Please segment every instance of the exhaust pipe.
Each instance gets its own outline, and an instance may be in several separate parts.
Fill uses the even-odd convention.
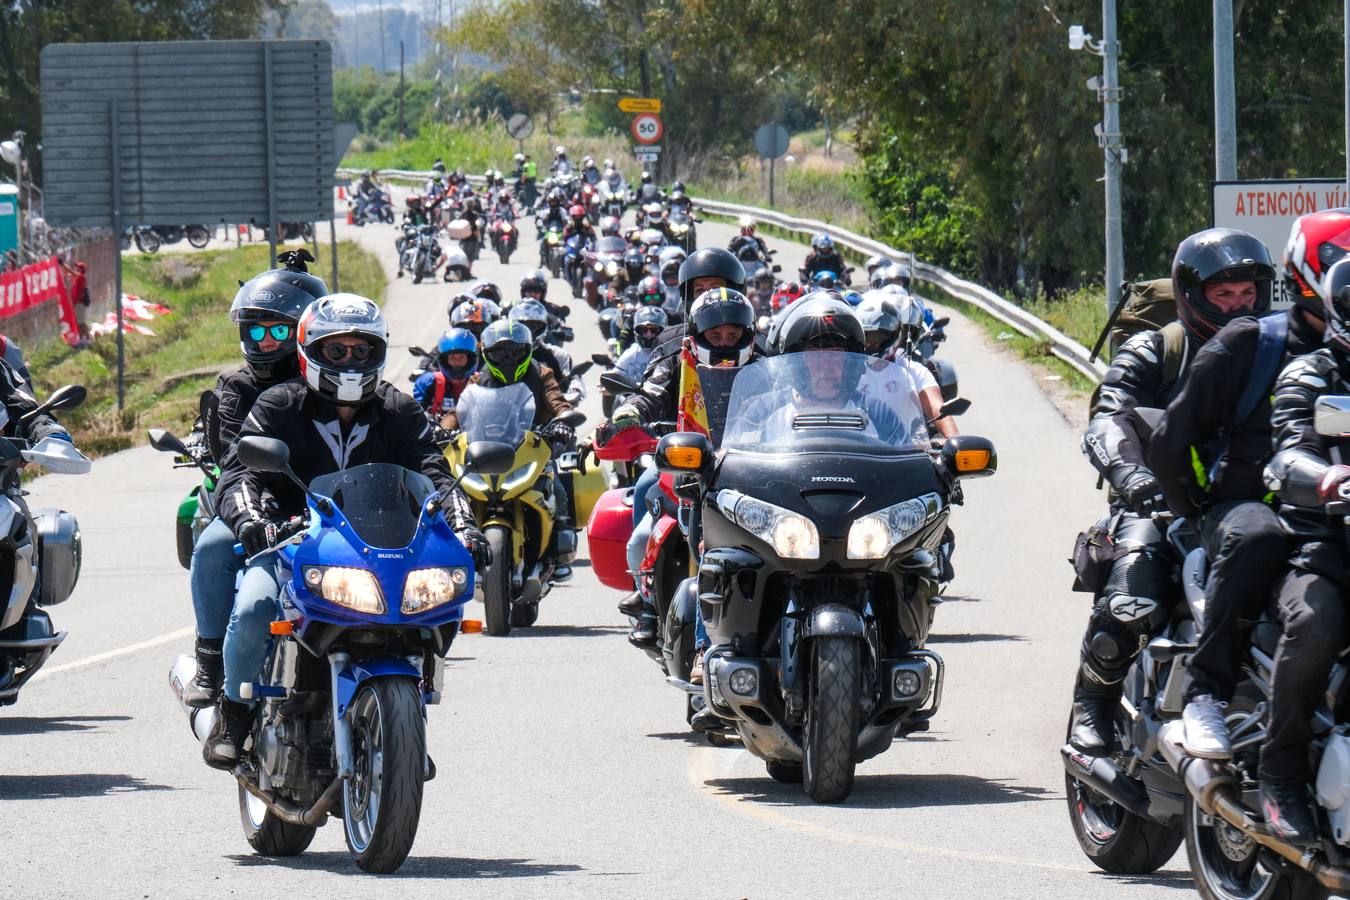
[[[1350,869],[1327,863],[1316,850],[1298,847],[1269,834],[1262,823],[1255,821],[1240,801],[1237,784],[1233,778],[1214,761],[1190,756],[1181,745],[1182,726],[1180,722],[1170,722],[1160,730],[1159,743],[1162,754],[1169,764],[1183,777],[1186,788],[1205,812],[1219,817],[1245,835],[1311,875],[1323,886],[1338,894],[1350,894]]]
[[[1136,782],[1124,774],[1109,758],[1088,756],[1069,744],[1061,748],[1062,760],[1067,773],[1110,799],[1115,803],[1136,816],[1149,817],[1150,801],[1146,791]]]
[[[309,827],[320,827],[326,824],[329,811],[335,806],[342,784],[342,779],[335,777],[329,785],[311,807],[303,808],[262,789],[242,775],[236,775],[237,779],[242,787],[250,794],[260,800],[276,816],[291,824]]]
[[[169,684],[184,711],[187,713],[189,726],[199,743],[204,743],[214,724],[217,714],[217,709],[215,705],[203,708],[187,707],[184,698],[187,687],[196,676],[197,667],[195,657],[180,654],[170,672]]]

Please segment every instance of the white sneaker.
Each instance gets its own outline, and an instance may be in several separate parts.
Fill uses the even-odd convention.
[[[1226,705],[1207,695],[1197,695],[1187,703],[1183,710],[1184,735],[1183,748],[1192,756],[1208,759],[1226,759],[1232,756],[1231,742],[1223,712]]]

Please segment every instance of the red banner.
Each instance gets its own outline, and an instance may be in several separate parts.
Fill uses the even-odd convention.
[[[0,319],[8,318],[33,307],[55,300],[59,303],[58,313],[62,324],[62,337],[68,343],[74,344],[79,339],[75,313],[56,256],[54,256],[42,262],[31,264],[15,271],[0,273]]]

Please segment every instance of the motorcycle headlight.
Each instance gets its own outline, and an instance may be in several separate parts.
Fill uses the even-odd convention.
[[[610,261],[606,266],[606,272],[611,276],[617,275],[618,270],[618,265],[615,261]]]
[[[474,473],[466,473],[461,464],[455,462],[452,466],[452,474],[456,477],[461,479],[460,484],[464,487],[481,494],[490,491],[489,482],[481,475]]]
[[[504,479],[502,483],[503,490],[507,492],[516,490],[534,481],[538,474],[539,466],[538,462],[530,462],[511,471]]]
[[[847,557],[851,559],[883,559],[895,545],[918,530],[933,519],[942,508],[941,498],[934,492],[886,508],[859,518],[850,527],[847,542]]]
[[[448,602],[463,591],[468,582],[468,572],[464,567],[433,567],[413,570],[406,578],[401,607],[402,614],[414,614],[423,612]]]
[[[304,581],[310,591],[329,602],[368,614],[383,614],[387,608],[374,572],[361,568],[329,566],[306,566],[303,572]]]
[[[731,490],[722,490],[717,493],[715,503],[720,510],[740,526],[773,546],[776,553],[785,558],[802,559],[818,559],[820,550],[819,533],[813,521],[800,514]]]
[[[594,269],[596,272],[600,272],[604,271],[604,267],[602,263],[598,262],[594,264]]]

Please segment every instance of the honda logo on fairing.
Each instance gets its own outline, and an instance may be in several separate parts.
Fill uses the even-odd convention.
[[[811,478],[812,482],[844,483],[855,484],[856,482],[854,478],[848,476],[830,475],[818,475]]]

